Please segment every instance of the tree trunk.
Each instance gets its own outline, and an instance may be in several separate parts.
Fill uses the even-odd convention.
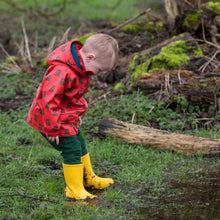
[[[182,153],[186,155],[197,155],[201,153],[204,155],[211,155],[220,153],[220,143],[219,141],[206,138],[198,137],[187,135],[174,133],[170,133],[166,131],[155,129],[152,128],[116,120],[112,118],[107,117],[102,119],[99,125],[99,133],[102,135],[109,135],[113,137],[117,137],[123,141],[133,144],[141,145],[147,147],[155,148],[159,150],[171,150],[175,152]]]
[[[169,22],[174,23],[176,17],[181,14],[185,14],[183,13],[187,10],[198,9],[200,9],[202,4],[207,2],[210,0],[165,0],[164,4],[167,15],[168,21],[171,21]]]

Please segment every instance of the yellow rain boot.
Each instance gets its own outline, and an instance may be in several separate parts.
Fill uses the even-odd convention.
[[[67,164],[63,164],[64,177],[66,182],[65,196],[69,198],[78,200],[91,199],[95,198],[96,196],[91,194],[85,190],[83,183],[83,177],[84,165],[82,164],[71,165]]]
[[[89,154],[88,152],[87,154],[81,157],[81,161],[84,165],[84,186],[93,189],[103,189],[107,187],[108,187],[114,183],[113,179],[109,178],[101,178],[95,175],[95,173],[93,171]]]

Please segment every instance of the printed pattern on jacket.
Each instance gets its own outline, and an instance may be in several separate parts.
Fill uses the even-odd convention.
[[[88,88],[90,79],[90,75],[95,73],[86,70],[79,52],[82,46],[80,42],[74,41],[79,58],[82,70],[78,68],[71,54],[71,44],[74,42],[68,42],[60,46],[48,55],[47,63],[50,65],[43,79],[41,84],[38,88],[27,118],[27,122],[33,127],[46,135],[59,136],[59,137],[75,135],[78,131],[77,126],[80,117],[85,112],[88,107],[87,103],[83,96],[86,92]]]

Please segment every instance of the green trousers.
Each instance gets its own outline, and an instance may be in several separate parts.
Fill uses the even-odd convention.
[[[81,134],[79,130],[78,129],[78,134],[74,135],[75,136],[60,137],[59,140],[59,145],[56,144],[56,141],[54,142],[49,141],[45,135],[43,134],[42,134],[53,147],[57,150],[61,152],[61,156],[63,157],[63,163],[66,164],[81,164],[81,157],[88,153],[87,152],[85,141]]]

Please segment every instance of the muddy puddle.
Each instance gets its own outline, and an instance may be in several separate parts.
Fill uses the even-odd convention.
[[[159,196],[152,198],[148,201],[146,201],[146,205],[139,210],[139,214],[137,219],[146,219],[155,220],[159,219],[192,220],[220,220],[220,170],[216,171],[208,172],[202,172],[195,174],[185,174],[184,179],[180,179],[173,177],[168,176],[168,186],[167,190],[162,193]]]
[[[160,190],[161,194],[153,194],[148,186],[143,186],[141,190],[136,195],[139,205],[130,203],[126,203],[127,212],[134,213],[127,219],[142,220],[159,220],[163,219],[172,220],[220,220],[220,171],[210,171],[191,174],[186,173],[179,179],[173,176],[167,176],[166,188]],[[70,201],[67,205],[72,207],[76,204],[102,208],[111,205],[107,201],[97,198],[98,199],[79,202]],[[101,196],[104,191],[93,191],[97,196]],[[133,190],[131,186],[127,185],[126,190]]]

